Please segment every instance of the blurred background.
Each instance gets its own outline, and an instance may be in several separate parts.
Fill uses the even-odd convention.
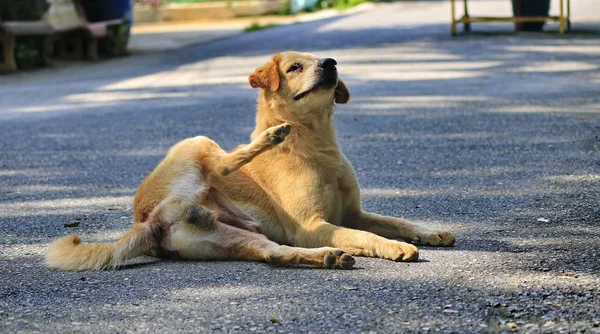
[[[256,31],[280,25],[321,19],[368,8],[373,2],[366,0],[136,0],[0,0],[0,36],[3,43],[0,71],[5,72],[47,66],[54,60],[79,60],[121,56],[131,53],[167,50],[229,36],[242,31]],[[468,7],[474,16],[531,17],[557,16],[560,12],[559,0],[470,0]],[[397,17],[399,24],[450,24],[452,20],[449,11],[449,1],[404,1],[413,5]],[[490,23],[483,24],[483,31],[505,31],[509,29],[516,31],[542,31],[543,27],[552,31],[556,25],[555,21],[541,22],[494,23],[495,28],[489,29]],[[574,22],[581,24],[597,19],[598,11],[593,0],[577,0],[568,14],[573,17],[568,23]],[[457,19],[463,15],[463,0],[457,0]],[[567,15],[567,0],[563,15]]]

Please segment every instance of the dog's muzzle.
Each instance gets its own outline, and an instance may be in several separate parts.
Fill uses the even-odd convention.
[[[337,69],[336,67],[337,63],[334,59],[330,58],[324,58],[319,60],[318,67],[321,72],[321,79],[319,84],[323,86],[329,86],[333,85],[337,83]]]
[[[320,77],[319,81],[311,88],[295,96],[293,99],[297,101],[301,99],[311,92],[320,89],[328,89],[334,87],[337,83],[338,78],[336,65],[338,64],[334,59],[330,58],[321,58],[318,63],[318,69]]]

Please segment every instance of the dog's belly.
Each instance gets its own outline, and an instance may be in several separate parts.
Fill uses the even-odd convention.
[[[262,189],[251,179],[238,171],[223,179],[213,180],[210,196],[214,201],[216,205],[232,215],[244,220],[250,220],[257,226],[258,232],[266,236],[270,239],[281,244],[290,244],[284,229],[278,220],[277,213],[270,199]],[[225,179],[230,183],[223,183]]]
[[[260,233],[266,236],[271,240],[276,242],[280,244],[289,244],[289,241],[287,237],[284,229],[277,220],[276,218],[270,216],[261,209],[256,206],[252,205],[248,203],[236,203],[237,207],[242,210],[249,216],[258,224],[258,229]]]

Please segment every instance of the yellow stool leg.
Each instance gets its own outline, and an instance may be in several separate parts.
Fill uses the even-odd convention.
[[[468,8],[467,0],[463,0],[464,6],[464,17],[469,19]],[[471,24],[468,22],[464,22],[464,28],[465,32],[470,32],[471,30]]]
[[[559,21],[559,30],[560,34],[564,34],[565,26],[565,20],[563,6],[563,0],[560,0],[559,4],[560,8]]]
[[[456,23],[457,25],[455,18],[455,0],[451,0],[451,34],[452,36],[456,36]]]

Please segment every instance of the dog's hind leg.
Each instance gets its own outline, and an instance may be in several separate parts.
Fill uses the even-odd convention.
[[[340,269],[351,269],[355,262],[354,258],[341,250],[329,247],[316,248],[312,249],[284,246],[269,240],[263,235],[227,225],[215,220],[216,216],[207,213],[203,207],[199,206],[191,209],[185,222],[173,226],[170,233],[168,247],[172,251],[178,254],[181,258],[191,260],[233,260],[267,262],[280,265],[294,265],[299,264],[308,265],[319,268]]]
[[[247,145],[242,146],[224,155],[221,155],[218,165],[215,170],[221,175],[224,176],[229,174],[237,170],[249,162],[255,157],[263,152],[272,148],[281,143],[290,132],[291,128],[291,124],[285,123],[271,127],[261,133],[260,135]]]
[[[395,239],[399,238],[412,243],[421,245],[440,246],[452,246],[455,242],[455,237],[449,232],[445,231],[441,231],[421,225],[409,222],[403,219],[394,217],[384,216],[372,213],[362,212],[347,220],[347,227],[368,231],[387,238]]]

